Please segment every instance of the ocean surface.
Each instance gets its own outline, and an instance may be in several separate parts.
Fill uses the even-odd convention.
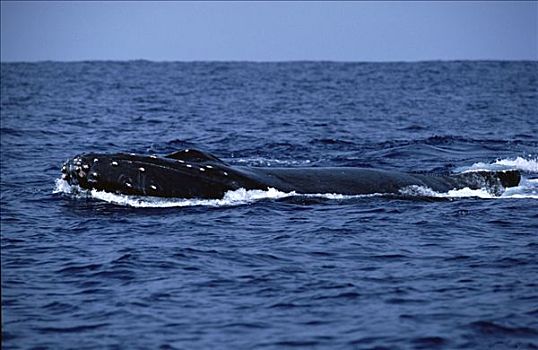
[[[538,62],[483,62],[355,63],[305,62],[281,63],[204,62],[185,63],[136,61],[129,62],[1,63],[1,239],[2,349],[538,349]],[[444,174],[478,170],[519,169],[523,175],[520,185],[499,195],[468,189],[439,193],[423,188],[397,196],[346,196],[322,193],[310,196],[276,191],[233,191],[220,200],[155,199],[103,193],[75,193],[60,177],[61,163],[83,152],[131,152],[163,155],[185,148],[200,148],[236,165],[292,167],[351,166]]]

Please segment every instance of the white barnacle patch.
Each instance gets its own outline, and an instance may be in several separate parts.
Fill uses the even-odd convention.
[[[62,173],[63,173],[67,172],[67,168],[65,165],[61,167],[63,168],[61,169]]]
[[[213,167],[210,165],[206,165],[206,168],[212,169]]]
[[[84,164],[82,167],[82,168],[87,170],[88,168],[89,170],[89,165],[88,164]]]
[[[203,168],[199,168],[200,171],[204,172],[206,170]]]
[[[113,166],[118,166],[118,162],[114,161],[112,161],[111,164]]]
[[[61,178],[64,180],[68,179],[67,178],[67,175],[66,174],[62,174]]]
[[[85,172],[81,170],[82,171],[79,171],[78,175],[80,178],[84,178],[86,175],[86,173]]]
[[[181,163],[185,163],[185,161],[181,160],[177,160],[177,162]]]
[[[74,168],[76,172],[80,171],[81,170],[80,166],[75,166],[75,168]]]
[[[156,158],[158,157],[154,155],[150,155],[150,158]]]
[[[137,154],[133,153],[130,153],[131,156],[135,156]]]
[[[132,185],[131,184],[127,182],[128,183],[125,183],[126,186],[130,188],[132,188]]]
[[[183,152],[187,153],[191,150],[187,149],[184,149],[186,150]]]
[[[228,173],[227,172],[223,172],[224,175],[227,176],[228,176]]]
[[[144,167],[140,167],[139,170],[141,172],[145,172],[145,168]]]
[[[192,165],[189,164],[185,165],[189,168],[192,168]]]
[[[97,172],[93,172],[91,175],[95,178],[99,177],[98,176],[98,173]]]
[[[155,185],[151,185],[150,188],[154,190],[157,190],[157,187]]]
[[[94,158],[93,162],[96,163],[94,162],[98,162],[98,158]]]

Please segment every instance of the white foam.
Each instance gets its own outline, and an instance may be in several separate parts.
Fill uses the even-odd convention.
[[[471,197],[480,198],[491,199],[496,197],[485,189],[471,189],[467,187],[460,189],[455,189],[451,190],[446,193],[440,193],[438,197],[451,198],[467,198]]]
[[[402,195],[422,197],[443,198],[462,198],[467,197],[490,198],[495,198],[491,194],[484,189],[479,189],[473,190],[469,188],[457,189],[451,190],[445,193],[436,192],[429,187],[414,185],[403,188],[399,191]]]
[[[482,171],[491,171],[518,170],[528,174],[538,173],[538,158],[528,155],[528,157],[523,157],[519,156],[514,158],[499,159],[491,163],[487,163],[479,162],[467,167],[461,167],[456,169],[455,173],[462,173]],[[508,198],[519,199],[538,199],[538,178],[528,178],[523,175],[518,186],[514,187],[506,188],[504,192],[499,196],[495,196],[485,190],[475,190],[463,191],[466,189],[455,191],[449,191],[449,194],[456,196],[475,196],[481,198],[500,198],[504,199]]]
[[[373,197],[386,196],[389,194],[379,193],[368,194],[354,195],[348,195],[333,193],[320,193],[316,194],[299,194],[295,195],[298,196],[310,198],[318,198],[336,200],[344,200],[349,199],[364,198]]]
[[[514,159],[506,158],[508,159],[499,159],[492,163],[487,163],[479,162],[474,164],[470,166],[457,168],[455,172],[460,173],[472,172],[481,171],[489,171],[512,170],[518,170],[530,173],[538,173],[538,158],[533,158],[529,155],[528,159],[522,157],[518,157]]]
[[[317,194],[298,194],[294,191],[290,192],[283,192],[270,187],[268,190],[247,190],[243,188],[233,191],[229,191],[225,193],[222,199],[196,199],[168,198],[145,196],[135,196],[111,193],[103,191],[91,190],[85,190],[75,185],[71,185],[63,179],[57,179],[53,193],[59,193],[77,197],[92,198],[114,204],[133,207],[146,208],[158,208],[179,207],[202,206],[218,207],[225,206],[234,206],[247,204],[262,200],[292,197],[318,198],[334,200],[342,200],[358,198],[382,196],[385,194],[351,195],[346,195],[333,193]]]
[[[506,188],[500,198],[515,198],[519,199],[523,198],[538,199],[538,178],[534,179],[529,179],[525,177],[522,177],[520,182],[518,186],[514,187]]]
[[[55,184],[55,188],[53,189],[53,193],[56,194],[61,193],[68,194],[72,194],[75,187],[71,185],[66,181],[62,179],[56,179]]]
[[[79,186],[74,186],[61,179],[57,179],[53,193],[58,193],[80,197],[88,197],[119,205],[144,208],[186,207],[193,206],[211,206],[215,207],[222,206],[232,206],[246,204],[256,201],[266,199],[274,199],[283,198],[296,195],[296,192],[285,193],[272,188],[265,191],[261,190],[246,190],[242,188],[234,191],[227,191],[222,199],[183,199],[179,198],[175,199],[145,196],[133,196],[120,194],[116,194],[103,191],[92,190],[90,191],[81,189]]]
[[[507,188],[501,195],[495,195],[483,188],[479,189],[471,189],[467,187],[460,189],[454,189],[444,193],[434,191],[430,188],[422,186],[413,185],[400,190],[400,194],[409,196],[438,198],[471,198],[494,199],[538,199],[538,181],[530,180],[523,178],[519,185],[520,186]]]

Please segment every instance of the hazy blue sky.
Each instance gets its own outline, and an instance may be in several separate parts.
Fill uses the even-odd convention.
[[[538,59],[538,2],[418,2],[408,3],[386,2],[121,2],[21,2],[1,1],[1,61],[72,60],[108,59],[115,60],[146,59],[153,60],[244,60],[264,61],[289,60],[387,61],[474,59]]]

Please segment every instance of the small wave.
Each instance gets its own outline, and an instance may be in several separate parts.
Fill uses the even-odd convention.
[[[271,188],[266,191],[258,190],[246,190],[242,188],[241,189],[226,192],[222,199],[166,199],[154,197],[139,197],[115,194],[102,191],[91,190],[91,196],[97,199],[116,204],[137,207],[178,207],[201,206],[210,206],[214,207],[227,206],[232,206],[246,204],[259,200],[266,199],[275,199],[287,197],[294,194],[281,192]]]
[[[222,199],[197,199],[167,198],[144,196],[133,196],[120,194],[116,194],[103,191],[91,190],[84,190],[77,186],[73,186],[61,179],[57,179],[55,188],[53,192],[82,197],[88,197],[114,204],[125,206],[144,208],[162,208],[175,207],[208,206],[216,207],[225,206],[232,206],[246,204],[259,200],[266,199],[278,199],[296,195],[296,192],[285,193],[272,188],[265,190],[246,190],[242,188],[234,191],[227,191]]]
[[[533,158],[529,155],[528,159],[522,157],[518,157],[514,159],[506,158],[508,159],[499,159],[492,163],[487,163],[479,162],[467,167],[460,167],[455,170],[456,173],[461,173],[481,171],[489,171],[512,170],[518,170],[530,173],[538,173],[538,158]]]
[[[218,207],[242,205],[251,203],[262,200],[287,198],[292,197],[315,198],[334,200],[340,200],[370,197],[383,196],[386,194],[350,195],[346,195],[333,193],[317,194],[299,194],[295,192],[283,192],[273,188],[266,190],[247,190],[243,188],[236,190],[226,192],[222,199],[197,199],[167,198],[144,196],[135,196],[111,193],[103,191],[91,190],[85,190],[75,185],[71,185],[63,179],[57,179],[53,193],[58,194],[64,194],[84,198],[91,198],[118,205],[142,208],[163,208],[180,207],[203,206]]]
[[[445,193],[437,192],[427,187],[414,185],[406,187],[400,190],[400,194],[405,196],[439,198],[471,198],[494,199],[538,199],[538,179],[530,179],[522,178],[519,186],[508,188],[500,195],[496,195],[490,192],[486,188],[476,189],[471,189],[467,187],[460,189],[453,189]]]
[[[415,197],[445,198],[463,198],[467,197],[488,198],[496,198],[493,194],[489,193],[486,189],[471,189],[467,187],[462,189],[457,189],[451,190],[445,193],[437,192],[428,187],[420,186],[416,185],[412,185],[404,188],[399,191],[401,195]]]
[[[499,196],[494,195],[485,190],[475,190],[465,189],[454,191],[449,191],[447,195],[465,197],[494,198],[531,199],[538,199],[538,178],[529,178],[523,175],[518,186],[514,187],[506,188],[504,192]],[[530,154],[528,158],[520,157],[513,158],[499,159],[491,163],[478,162],[470,166],[457,168],[454,173],[463,173],[483,171],[494,171],[517,170],[527,174],[534,174],[538,173],[538,158],[534,158]]]

